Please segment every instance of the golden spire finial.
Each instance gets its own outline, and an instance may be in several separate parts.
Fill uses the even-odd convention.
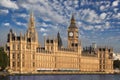
[[[34,21],[34,16],[33,11],[31,11],[30,16],[30,20],[33,21]]]
[[[72,12],[71,23],[75,23],[74,14]]]
[[[34,15],[32,10],[30,13],[30,27],[34,27],[35,26],[34,19]]]

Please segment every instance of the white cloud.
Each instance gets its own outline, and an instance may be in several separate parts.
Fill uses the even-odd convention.
[[[47,27],[51,25],[44,23],[43,23],[40,25],[43,27]]]
[[[95,28],[97,29],[101,29],[103,27],[100,25],[96,25]]]
[[[95,27],[91,26],[84,26],[84,28],[83,26],[84,30],[91,30]]]
[[[120,19],[120,13],[118,12],[117,14],[113,14],[112,17],[114,19]],[[112,23],[116,24],[114,22],[116,21],[112,22]]]
[[[47,33],[43,33],[43,36],[47,36]]]
[[[40,30],[38,31],[42,32],[46,32],[48,31],[44,28],[40,28]]]
[[[10,27],[10,23],[3,23],[3,25],[8,27],[9,25]]]
[[[101,19],[105,19],[107,15],[106,13],[101,13],[100,16]]]
[[[120,13],[116,13],[118,14],[114,14],[113,13],[112,18],[120,19]]]
[[[79,4],[78,6],[79,2],[78,0],[74,0],[74,6],[75,8],[79,7]]]
[[[0,3],[0,5],[6,8],[19,9],[19,8],[15,2],[10,0],[1,0]]]
[[[107,22],[104,24],[108,27],[111,25],[109,24],[111,23]]]
[[[28,17],[28,15],[26,14],[20,14],[17,16],[25,18],[26,17]]]
[[[115,13],[118,12],[119,8],[114,8],[114,11]]]
[[[118,6],[119,1],[118,0],[114,0],[116,1],[113,1],[112,6]]]
[[[110,26],[110,23],[108,22],[105,23],[105,24],[107,30]]]
[[[53,2],[52,2],[45,0],[35,0],[35,2],[31,0],[26,0],[29,2],[21,1],[21,3],[19,3],[20,6],[28,10],[31,10],[32,7],[33,10],[34,11],[37,13],[34,13],[41,16],[42,19],[42,17],[46,17],[51,20],[58,23],[65,23],[66,21],[66,19],[63,15],[64,10],[63,12],[64,7],[61,5],[63,4],[61,4],[57,1],[56,0]],[[31,5],[32,3],[32,6]]]
[[[78,4],[80,2],[78,0],[74,0],[74,4]]]
[[[106,20],[109,20],[109,16],[110,18],[109,14],[104,12],[99,15],[93,10],[89,9],[84,9],[80,11],[79,14],[80,15],[76,15],[78,16],[76,17],[80,19],[77,19],[83,21],[79,23],[78,21],[79,26],[80,26],[85,30],[96,30],[94,31],[99,30],[104,31],[104,29],[106,29],[110,28],[110,23]]]
[[[120,13],[119,13],[117,15],[120,19]]]
[[[43,17],[43,20],[46,21],[52,21],[47,17]]]
[[[100,10],[103,11],[104,11],[110,8],[110,3],[111,5],[110,1],[101,1],[101,3],[97,6],[100,6]]]
[[[78,19],[79,17],[80,19],[85,21],[89,23],[100,23],[101,20],[100,19],[98,14],[93,10],[87,9],[83,9],[85,10],[81,10],[79,13]]]
[[[21,26],[25,26],[26,28],[27,24],[26,23],[16,22],[17,25]]]
[[[104,10],[105,8],[106,7],[102,5],[101,7],[100,5],[100,10]]]
[[[81,27],[82,26],[82,22],[78,21],[80,22],[77,22],[77,27]]]
[[[2,9],[4,10],[0,10],[0,13],[3,14],[8,14],[10,12],[6,9]]]

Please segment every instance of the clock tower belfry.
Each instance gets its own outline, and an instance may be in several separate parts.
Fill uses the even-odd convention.
[[[78,33],[79,35],[78,31],[78,27],[76,26],[76,22],[74,18],[74,15],[72,14],[71,20],[70,24],[68,28],[68,48],[73,48],[73,49],[78,47],[79,45],[79,36]]]

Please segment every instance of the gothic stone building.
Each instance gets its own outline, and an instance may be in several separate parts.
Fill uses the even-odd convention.
[[[33,72],[52,71],[50,72],[59,71],[72,72],[76,71],[81,72],[101,72],[112,73],[113,71],[112,50],[113,51],[111,48],[104,47],[100,48],[91,48],[93,47],[87,48],[83,48],[82,50],[80,39],[79,41],[78,27],[76,26],[76,22],[73,15],[72,15],[69,27],[68,28],[68,44],[67,48],[64,48],[62,45],[62,40],[60,36],[60,33],[58,33],[56,38],[53,38],[45,37],[44,42],[44,47],[41,47],[38,42],[38,37],[37,33],[35,29],[35,25],[33,13],[31,13],[30,16],[28,29],[26,33],[26,34],[22,35],[24,34],[20,33],[20,36],[17,36],[11,29],[8,35],[8,38],[6,47],[6,51],[9,57],[9,70],[14,73],[29,73]]]

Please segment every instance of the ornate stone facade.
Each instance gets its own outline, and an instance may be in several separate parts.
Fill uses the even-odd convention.
[[[29,26],[27,31],[25,35],[22,35],[20,32],[20,36],[17,36],[11,29],[8,35],[8,38],[6,47],[6,51],[9,56],[10,62],[9,68],[11,72],[18,73],[26,73],[48,71],[61,71],[69,72],[73,71],[78,72],[82,71],[93,72],[105,72],[112,73],[113,71],[112,51],[112,49],[104,48],[97,48],[91,49],[93,48],[88,49],[86,48],[82,49],[80,39],[79,41],[78,27],[76,26],[76,22],[73,15],[72,16],[71,20],[70,25],[68,28],[68,46],[67,48],[63,48],[62,43],[62,37],[61,39],[60,34],[59,32],[56,38],[53,38],[45,37],[44,44],[46,46],[42,47],[40,46],[38,42],[38,37],[37,33],[35,29],[35,25],[34,18],[33,14],[31,13],[30,17]]]

